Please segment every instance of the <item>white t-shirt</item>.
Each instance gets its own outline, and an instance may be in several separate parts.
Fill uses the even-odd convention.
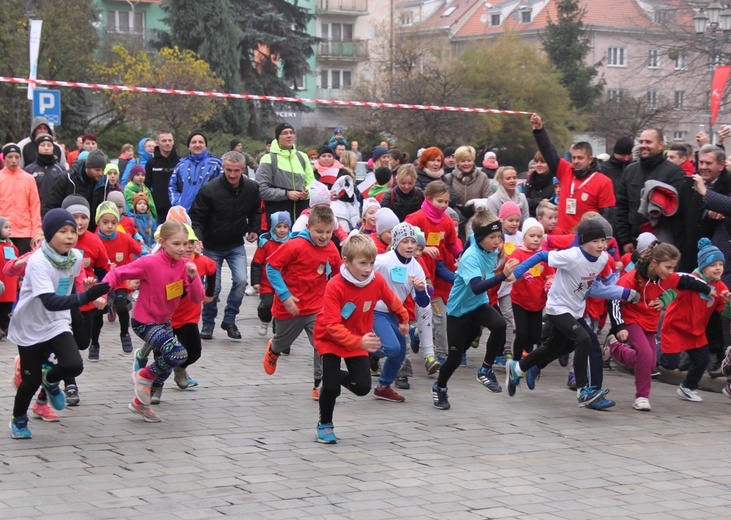
[[[48,311],[43,305],[39,296],[43,294],[52,293],[62,296],[67,296],[71,294],[76,276],[80,273],[82,266],[82,255],[75,248],[69,253],[75,255],[77,260],[70,269],[57,269],[47,260],[41,249],[29,256],[23,283],[20,291],[19,298],[9,325],[8,338],[19,346],[32,346],[49,340],[64,332],[70,331],[71,314],[70,310],[58,311]]]
[[[375,271],[383,276],[391,289],[402,302],[410,295],[415,296],[413,281],[417,279],[425,280],[426,278],[420,263],[412,258],[408,264],[403,264],[393,250],[386,253],[377,255],[374,267]],[[383,301],[379,300],[374,309],[380,312],[389,313],[390,311],[387,306]]]
[[[557,269],[553,283],[548,293],[546,308],[546,314],[557,315],[568,313],[577,319],[582,318],[585,311],[586,295],[596,279],[604,269],[609,259],[608,254],[604,251],[596,262],[590,262],[583,254],[580,247],[573,247],[566,250],[548,252],[548,265]]]

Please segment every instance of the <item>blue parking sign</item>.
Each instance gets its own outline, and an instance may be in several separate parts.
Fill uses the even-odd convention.
[[[33,117],[45,117],[52,125],[61,125],[61,101],[60,90],[33,89]]]

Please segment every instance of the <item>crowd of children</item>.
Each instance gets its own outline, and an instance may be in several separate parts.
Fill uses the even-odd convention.
[[[705,238],[698,245],[698,269],[690,275],[676,274],[680,251],[643,233],[634,256],[620,259],[610,224],[596,212],[582,215],[571,235],[556,231],[557,207],[546,199],[535,205],[535,217],[527,217],[525,199],[513,185],[515,169],[501,167],[499,196],[472,201],[468,226],[452,215],[449,185],[435,177],[423,190],[415,187],[418,177],[413,165],[375,169],[376,182],[361,202],[340,179],[350,159],[336,160],[331,148],[323,146],[315,165],[319,180],[309,188],[310,207],[295,218],[286,211],[271,214],[251,264],[251,284],[258,293],[259,336],[270,336],[262,359],[265,373],[273,376],[280,356],[289,354],[295,340],[305,331],[313,350],[313,398],[319,402],[316,441],[337,444],[332,417],[341,385],[360,397],[370,393],[372,375],[378,378],[372,393],[376,399],[401,403],[407,399],[395,389],[408,389],[411,370],[407,347],[422,355],[427,376],[437,375],[431,387],[433,407],[449,410],[448,383],[471,349],[486,335],[485,353],[475,378],[490,392],[515,396],[523,378],[528,389],[534,391],[542,369],[555,360],[571,365],[569,386],[575,389],[578,407],[604,410],[615,405],[603,384],[603,361],[611,357],[634,370],[636,392],[633,409],[650,412],[651,373],[658,366],[677,369],[681,352],[687,352],[691,367],[676,394],[687,401],[702,401],[697,389],[709,360],[706,327],[714,312],[731,316],[731,293],[721,280],[725,256]],[[173,206],[161,225],[140,164],[127,164],[125,186],[120,188],[118,167],[108,165],[101,182],[107,196],[93,214],[85,197],[71,195],[43,217],[42,234],[33,240],[33,252],[22,255],[9,239],[12,223],[1,216],[0,335],[19,345],[15,377],[16,393],[11,424],[12,438],[31,438],[27,413],[36,392],[41,389],[30,411],[46,421],[59,421],[58,410],[81,403],[77,378],[84,368],[80,352],[88,349],[88,361],[99,361],[103,316],[119,323],[121,349],[128,354],[135,350],[130,327],[140,342],[133,356],[133,396],[128,408],[149,423],[162,420],[151,406],[160,403],[164,383],[171,374],[181,390],[198,385],[186,370],[201,357],[201,304],[212,300],[216,283],[216,263],[201,254],[200,243],[183,208]],[[338,217],[331,207],[345,198],[359,207],[359,223]],[[612,332],[602,348],[597,336],[608,313]],[[505,367],[504,387],[498,380],[496,369]]]

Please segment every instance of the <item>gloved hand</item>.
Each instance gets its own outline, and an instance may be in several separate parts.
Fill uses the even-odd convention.
[[[102,296],[107,295],[110,291],[110,287],[109,283],[105,282],[101,282],[89,288],[86,292],[86,294],[89,299],[89,301],[93,301]]]
[[[639,303],[641,296],[639,292],[635,290],[631,289],[628,297],[627,300],[628,303],[635,304]]]

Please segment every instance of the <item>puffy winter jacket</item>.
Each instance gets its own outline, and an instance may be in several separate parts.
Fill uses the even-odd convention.
[[[222,163],[220,158],[209,154],[208,150],[204,150],[201,154],[191,154],[178,162],[169,181],[168,189],[169,199],[172,206],[179,205],[185,207],[186,211],[190,211],[195,197],[205,183],[222,175]]]
[[[262,156],[256,174],[256,183],[258,184],[260,197],[264,204],[268,221],[272,213],[279,211],[289,211],[293,222],[305,208],[309,207],[308,199],[293,201],[288,199],[287,192],[291,190],[301,191],[309,188],[315,178],[311,165],[304,154],[297,151],[296,146],[289,150],[281,149],[276,139],[271,142],[270,153]],[[276,168],[273,164],[273,156],[276,156]]]

